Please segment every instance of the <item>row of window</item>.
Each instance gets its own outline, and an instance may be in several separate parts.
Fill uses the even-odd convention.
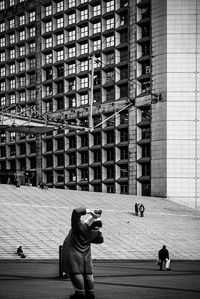
[[[43,17],[49,16],[56,13],[60,12],[69,8],[74,8],[78,5],[86,3],[88,3],[88,0],[67,0],[69,1],[59,0],[61,1],[54,2],[51,4],[46,4],[48,5],[42,7],[42,13]],[[120,1],[120,5],[117,6],[118,2],[115,7],[115,2],[114,0],[110,0],[108,1],[104,1],[101,5],[97,5],[93,6],[93,11],[92,11],[94,16],[101,14],[101,10],[104,12],[109,12],[114,10],[128,5],[128,0],[122,0]],[[1,0],[0,3],[0,10],[4,10],[6,7],[6,1],[7,1],[8,5],[7,7],[11,7],[21,2],[25,2],[25,0],[16,0]]]

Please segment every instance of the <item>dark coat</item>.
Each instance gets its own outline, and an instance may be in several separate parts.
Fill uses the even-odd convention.
[[[87,224],[81,220],[81,216],[86,214],[86,208],[78,208],[73,210],[71,220],[71,229],[68,234],[63,244],[62,257],[62,268],[63,272],[70,274],[78,274],[82,273],[93,274],[93,269],[91,255],[91,243],[101,244],[103,241],[102,233],[98,230],[91,230]]]
[[[167,249],[165,248],[161,248],[163,249],[159,250],[158,256],[159,260],[164,261],[165,259],[169,259],[169,253]]]

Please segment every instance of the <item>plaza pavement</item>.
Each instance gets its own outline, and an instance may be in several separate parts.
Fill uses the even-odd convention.
[[[156,260],[158,251],[164,243],[170,251],[170,256],[172,260],[200,260],[200,211],[194,210],[162,198],[142,197],[128,195],[110,194],[56,189],[42,190],[35,187],[29,187],[21,186],[20,188],[10,185],[0,185],[0,259],[13,259],[17,260],[20,258],[15,254],[17,246],[22,245],[24,251],[28,260],[41,259],[58,259],[58,247],[63,241],[70,227],[70,221],[72,209],[81,206],[103,210],[102,214],[104,243],[100,245],[92,245],[92,255],[95,260]],[[134,206],[135,202],[144,204],[145,208],[144,217],[137,217],[134,213]]]
[[[130,260],[126,261],[120,260],[116,261],[110,260],[104,261],[94,261],[95,291],[95,299],[189,299],[200,299],[200,261],[173,261],[172,266],[172,271],[160,271],[154,261],[136,261]],[[0,299],[68,299],[73,290],[71,283],[68,279],[58,279],[58,260],[20,260],[0,260]]]

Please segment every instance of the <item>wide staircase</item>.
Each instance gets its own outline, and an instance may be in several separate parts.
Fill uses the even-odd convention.
[[[83,206],[93,209],[103,209],[102,220],[103,224],[102,231],[104,238],[104,243],[100,245],[92,245],[92,255],[94,259],[156,259],[158,250],[165,244],[169,250],[172,259],[200,259],[200,212],[161,198],[143,197],[127,195],[98,193],[57,189],[42,190],[36,187],[21,186],[19,189],[12,185],[0,185],[0,259],[19,259],[15,252],[17,248],[21,245],[28,259],[58,259],[59,255],[59,245],[61,245],[70,228],[71,213],[73,208]],[[134,214],[134,206],[136,202],[144,204],[145,208],[144,217],[139,217]]]

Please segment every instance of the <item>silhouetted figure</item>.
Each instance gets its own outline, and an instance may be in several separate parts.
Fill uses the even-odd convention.
[[[166,270],[171,270],[170,265],[169,253],[168,250],[167,250],[165,245],[163,245],[162,249],[159,250],[158,255],[158,265],[160,266],[160,270],[164,269],[163,268],[163,263],[165,263],[165,266]]]
[[[19,246],[17,249],[17,252],[18,256],[22,257],[20,258],[25,258],[26,257],[23,252],[22,247],[23,246]]]
[[[140,204],[139,208],[140,216],[143,217],[144,215],[145,208],[143,204]]]
[[[138,216],[138,205],[139,204],[135,203],[135,215]]]

